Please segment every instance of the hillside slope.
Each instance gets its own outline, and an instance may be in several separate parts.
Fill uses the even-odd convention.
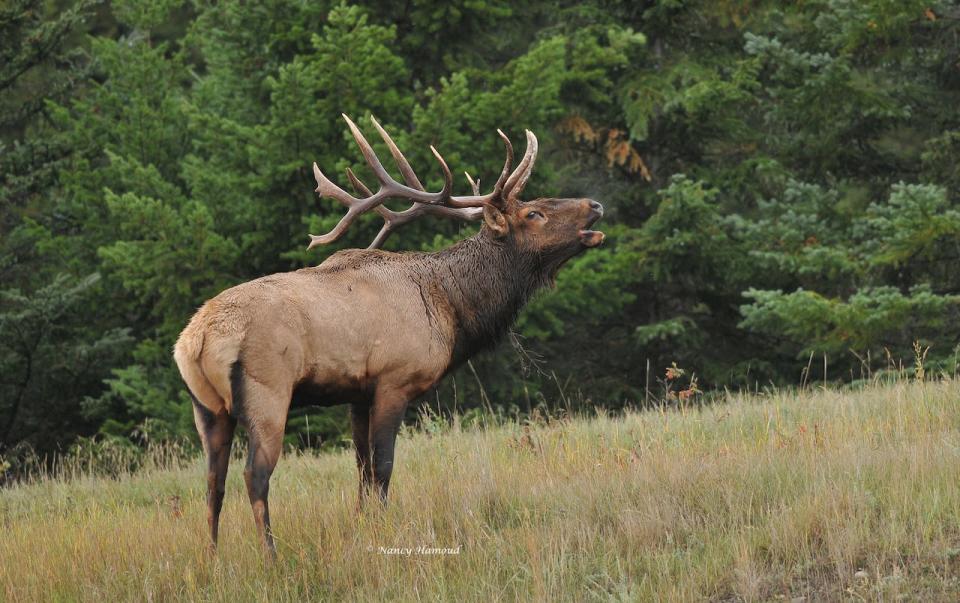
[[[283,458],[270,491],[280,561],[264,568],[243,487],[240,462],[231,467],[218,559],[206,554],[202,464],[198,459],[182,469],[146,471],[117,480],[83,478],[69,482],[47,481],[0,491],[0,513],[5,533],[0,542],[0,600],[44,599],[123,600],[131,599],[286,600],[320,599],[527,600],[694,600],[832,599],[837,598],[957,600],[960,587],[960,384],[942,382],[871,387],[857,392],[825,392],[739,397],[699,410],[650,411],[619,417],[548,421],[486,429],[443,428],[436,433],[412,432],[401,438],[390,507],[354,515],[355,471],[350,452]]]

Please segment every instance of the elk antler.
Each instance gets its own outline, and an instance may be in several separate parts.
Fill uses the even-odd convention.
[[[504,190],[508,203],[514,203],[518,202],[520,193],[523,191],[534,167],[538,150],[538,141],[536,137],[530,130],[526,130],[527,147],[523,158],[517,168],[505,183]]]
[[[371,121],[385,142],[405,181],[405,185],[394,180],[384,168],[370,145],[350,118],[343,115],[366,161],[380,183],[380,189],[374,194],[348,167],[347,176],[356,192],[364,198],[354,197],[326,178],[317,165],[312,164],[317,184],[316,193],[335,199],[348,207],[347,212],[334,228],[325,235],[312,235],[308,250],[318,245],[330,243],[339,239],[357,216],[373,209],[384,219],[384,225],[369,248],[379,248],[394,229],[423,215],[431,215],[470,221],[481,219],[483,206],[488,204],[503,208],[509,203],[515,202],[532,169],[536,153],[536,137],[527,130],[527,150],[520,166],[510,175],[513,153],[511,141],[501,130],[497,130],[505,145],[506,151],[505,164],[492,191],[485,195],[479,195],[479,181],[475,182],[468,176],[474,195],[460,197],[451,195],[452,176],[446,162],[433,146],[429,147],[444,171],[444,185],[440,192],[430,193],[425,190],[409,164],[392,139],[371,115]],[[395,212],[382,205],[390,197],[407,198],[415,203],[403,212]]]

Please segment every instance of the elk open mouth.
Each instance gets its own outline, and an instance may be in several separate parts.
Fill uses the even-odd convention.
[[[586,247],[595,247],[599,245],[604,241],[605,236],[604,232],[592,230],[583,229],[579,231],[580,243]]]
[[[602,210],[587,222],[584,229],[580,229],[578,233],[581,244],[586,247],[595,247],[600,245],[605,239],[605,234],[600,231],[590,230],[589,228],[603,216]]]

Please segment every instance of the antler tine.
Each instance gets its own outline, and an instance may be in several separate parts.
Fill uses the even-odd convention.
[[[333,198],[349,207],[347,213],[329,233],[319,236],[310,234],[311,241],[307,248],[308,250],[318,245],[330,243],[338,239],[350,224],[355,216],[360,200],[355,198],[328,179],[314,161],[313,170],[318,185],[315,190],[320,196]]]
[[[480,182],[479,177],[475,182],[472,178],[469,173],[465,171],[464,174],[470,185],[474,196],[479,196],[480,192],[479,193],[480,187]]]
[[[511,141],[503,131],[498,128],[497,131],[498,134],[504,142],[506,149],[506,159],[503,168],[495,186],[495,190],[500,191],[504,190],[504,186],[506,182],[512,166],[513,153],[514,153]]]
[[[346,170],[346,174],[354,189],[357,193],[369,197],[373,194],[370,190],[355,174],[349,166]]]
[[[513,158],[513,149],[511,141],[500,128],[497,131],[504,143],[506,154],[504,166],[492,191],[485,195],[479,195],[479,178],[478,185],[474,188],[474,196],[469,196],[459,197],[453,196],[447,203],[452,207],[479,207],[486,204],[503,205],[503,192],[505,183],[510,172]]]
[[[453,176],[447,164],[435,147],[431,145],[430,148],[431,152],[440,164],[444,175],[444,184],[442,190],[438,193],[434,194],[439,198],[435,201],[429,201],[426,203],[441,204],[448,202],[451,197],[451,194],[453,182]]]
[[[372,114],[369,119],[382,137],[402,174],[407,185],[421,191],[425,190],[411,167],[406,159],[387,132],[382,127]]]
[[[530,130],[526,130],[527,147],[523,158],[517,168],[511,175],[507,181],[504,190],[507,200],[511,202],[516,201],[523,190],[532,172],[536,159],[538,151],[538,141],[536,137]]]
[[[382,182],[392,180],[368,142],[355,124],[346,114],[342,114],[343,119],[346,121],[353,137],[360,148],[365,160],[376,176]]]
[[[345,205],[349,206],[359,201],[338,186],[324,175],[315,161],[312,166],[317,185],[315,190],[320,196],[333,198]]]

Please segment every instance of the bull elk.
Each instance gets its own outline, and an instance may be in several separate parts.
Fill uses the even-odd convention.
[[[289,407],[301,404],[322,405],[349,404],[360,481],[358,507],[374,487],[381,501],[386,498],[394,462],[395,439],[408,402],[434,386],[443,376],[503,336],[533,292],[552,282],[559,268],[569,259],[603,241],[604,233],[588,230],[603,214],[601,203],[588,199],[541,198],[524,202],[519,199],[534,166],[538,148],[537,138],[526,130],[527,149],[519,165],[511,172],[513,152],[509,138],[498,130],[507,151],[504,166],[490,193],[480,195],[479,184],[466,175],[474,191],[470,196],[452,196],[452,175],[441,155],[430,147],[445,176],[440,192],[427,192],[387,132],[371,117],[403,176],[404,184],[392,179],[355,123],[343,115],[380,187],[375,194],[348,168],[347,175],[359,198],[338,187],[313,164],[318,193],[347,205],[346,214],[328,234],[312,237],[308,248],[338,240],[360,214],[374,210],[385,220],[370,248],[338,251],[318,266],[267,276],[232,287],[206,302],[191,319],[174,346],[174,359],[193,398],[195,422],[208,460],[207,508],[212,547],[216,546],[231,444],[238,421],[249,432],[249,454],[244,476],[260,540],[270,556],[275,555],[268,505],[269,480],[279,458]],[[394,253],[378,249],[394,229],[424,215],[483,222],[478,233],[441,251]],[[383,206],[388,197],[413,200],[411,208],[397,212]]]

